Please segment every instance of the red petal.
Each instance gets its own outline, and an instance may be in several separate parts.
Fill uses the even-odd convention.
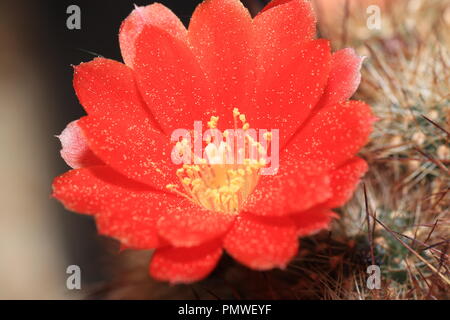
[[[61,140],[62,148],[60,152],[62,157],[68,165],[72,168],[79,168],[91,166],[100,165],[104,163],[97,157],[93,153],[88,146],[87,141],[81,129],[77,124],[78,120],[70,122],[58,137]]]
[[[298,248],[297,234],[295,224],[290,218],[284,217],[271,218],[254,216],[250,214],[241,213],[236,220],[234,227],[229,231],[224,240],[224,247],[228,253],[240,262],[251,268],[259,270],[267,270],[276,267],[284,268],[297,252]]]
[[[141,92],[146,103],[150,108],[166,133],[170,135],[174,129],[183,128],[189,129],[193,127],[195,120],[207,122],[212,115],[216,114],[215,107],[210,100],[211,94],[204,74],[188,45],[158,28],[151,26],[146,26],[138,38],[136,45],[136,53],[134,67]]]
[[[242,111],[248,105],[251,98],[254,78],[253,71],[255,60],[251,52],[251,40],[253,28],[251,16],[248,11],[239,0],[210,0],[202,3],[197,7],[192,16],[188,31],[190,43],[194,52],[213,87],[213,93],[216,99],[216,103],[221,109],[219,114],[221,118],[220,125],[225,129],[232,128],[232,111],[235,106]]]
[[[330,178],[325,174],[321,172],[317,172],[314,165],[307,166],[299,164],[295,155],[287,154],[280,160],[280,168],[278,173],[274,175],[261,176],[256,188],[247,200],[244,209],[257,215],[270,216],[281,216],[290,214],[308,209],[317,204],[325,201],[332,196],[330,184]]]
[[[143,118],[139,122],[135,122],[129,119],[127,114],[117,114],[112,117],[106,117],[88,116],[79,120],[79,124],[88,140],[89,145],[96,155],[113,168],[130,178],[165,191],[167,184],[172,184],[179,181],[175,173],[177,168],[171,161],[171,144],[168,138],[152,127],[148,118]]]
[[[291,217],[294,220],[297,227],[298,236],[302,237],[305,236],[311,235],[319,231],[328,227],[333,218],[338,218],[337,214],[326,208],[322,206],[318,206],[307,211],[302,212]]]
[[[336,168],[354,156],[359,150],[363,146],[367,143],[369,135],[372,131],[372,125],[375,119],[369,106],[363,102],[355,101],[348,101],[346,102],[327,106],[323,108],[309,121],[305,125],[295,137],[287,148],[286,152],[297,155],[299,162],[303,162],[307,164],[314,163],[317,170],[327,171]]]
[[[88,140],[88,144],[95,154],[105,162],[129,177],[162,189],[168,184],[178,180],[175,176],[175,170],[170,159],[171,145],[168,139],[160,134],[150,112],[143,104],[135,83],[132,70],[123,64],[110,60],[98,58],[88,63],[82,64],[75,69],[74,85],[80,101],[90,116],[82,119],[78,122]]]
[[[275,57],[291,46],[305,41],[312,40],[316,33],[316,18],[310,1],[296,0],[292,1],[273,1],[256,16],[254,20],[254,25],[256,36],[257,47],[265,52],[263,57],[259,57],[264,60],[270,57]]]
[[[156,127],[157,125],[154,121],[154,117],[143,103],[141,96],[137,89],[132,70],[123,64],[112,60],[101,58],[97,58],[87,63],[83,63],[75,67],[73,84],[79,100],[88,114],[112,117],[116,115],[123,117],[127,116],[131,120],[137,122],[147,118],[152,119],[152,125]]]
[[[259,13],[260,14],[270,9],[280,5],[285,4],[292,1],[299,1],[297,0],[273,0],[269,2]]]
[[[136,248],[154,248],[160,244],[156,230],[156,221],[162,212],[170,203],[176,203],[177,198],[163,193],[157,193],[147,186],[128,179],[105,166],[94,167],[72,170],[56,178],[53,184],[53,196],[64,204],[67,209],[88,214],[95,214],[98,225],[99,233],[113,237],[119,240],[126,246]]]
[[[346,48],[333,53],[331,71],[325,93],[320,102],[322,106],[346,101],[356,92],[361,80],[361,75],[360,71],[364,58],[357,55],[353,49]]]
[[[313,40],[301,45],[290,45],[288,52],[277,51],[275,59],[266,56],[267,52],[263,52],[264,60],[264,71],[259,75],[257,87],[257,104],[252,113],[256,112],[258,127],[268,129],[276,128],[280,130],[280,146],[284,146],[286,140],[291,136],[310,114],[324,92],[329,73],[331,56],[328,40]]]
[[[168,281],[174,284],[183,283],[191,283],[203,279],[214,269],[222,254],[222,248],[220,242],[210,242],[200,246],[188,248],[182,248],[166,247],[158,249],[154,252],[150,265],[150,274],[155,278],[162,281]]]
[[[354,192],[357,187],[361,177],[365,174],[368,168],[367,163],[362,159],[357,157],[347,162],[332,172],[330,176],[331,178],[331,184],[333,191],[333,195],[331,199],[327,201],[326,206],[332,208],[336,208],[341,206],[345,204],[352,196]]]
[[[136,7],[126,19],[122,23],[119,34],[119,39],[122,55],[125,62],[128,66],[133,67],[136,47],[136,41],[144,26],[151,25],[159,28],[167,32],[172,36],[182,41],[187,42],[187,31],[183,24],[173,12],[162,4],[154,3],[144,7]],[[146,40],[150,43],[154,40],[150,38]]]
[[[158,230],[160,235],[166,239],[173,245],[177,247],[189,247],[196,246],[221,236],[228,230],[235,219],[234,215],[215,212],[211,212],[188,200],[184,199],[178,202],[177,205],[167,208],[166,214],[161,217],[158,222]]]

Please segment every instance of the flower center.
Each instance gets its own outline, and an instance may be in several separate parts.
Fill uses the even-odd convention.
[[[218,138],[206,137],[206,146],[204,150],[204,156],[200,158],[195,154],[189,141],[184,139],[176,144],[176,149],[180,156],[189,152],[193,159],[195,164],[183,164],[176,173],[180,181],[180,185],[167,185],[168,189],[179,194],[197,204],[211,211],[237,215],[242,208],[245,201],[255,188],[259,179],[259,170],[265,166],[268,147],[271,137],[270,133],[264,133],[265,144],[257,142],[254,132],[252,132],[244,114],[242,114],[235,107],[233,114],[235,130],[227,130],[223,133],[223,137]],[[219,117],[212,116],[208,124],[210,130],[217,130]],[[239,122],[242,127],[238,129]]]

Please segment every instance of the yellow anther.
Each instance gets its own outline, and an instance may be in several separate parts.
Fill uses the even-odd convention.
[[[211,138],[206,141],[207,145],[205,151],[207,158],[201,158],[195,155],[196,164],[191,165],[185,164],[175,172],[179,178],[182,188],[178,189],[176,185],[167,185],[168,189],[187,198],[193,202],[211,211],[229,214],[238,214],[242,208],[245,201],[253,191],[257,184],[259,179],[258,173],[260,168],[264,167],[264,160],[253,159],[255,151],[265,151],[261,144],[256,141],[251,135],[245,133],[245,143],[237,151],[239,156],[235,158],[241,161],[234,163],[226,163],[226,155],[230,151],[234,151],[234,146],[225,141],[220,142],[220,146],[211,145]],[[241,121],[243,130],[248,130],[250,127],[245,115],[240,113],[238,109],[234,107],[233,112],[235,129],[238,129],[238,121]],[[190,143],[186,138],[181,141],[176,143],[176,150],[180,152],[190,152],[192,147]],[[216,129],[220,118],[213,115],[208,123],[208,127],[212,129]],[[222,136],[229,137],[229,131],[225,131]],[[263,136],[267,139],[270,139],[270,134]]]
[[[219,119],[219,117],[215,116],[213,116],[209,119],[211,120],[207,123],[209,128],[214,129],[212,128],[217,128],[217,124]]]
[[[272,133],[271,132],[267,132],[263,134],[264,139],[267,141],[271,141],[272,137]]]

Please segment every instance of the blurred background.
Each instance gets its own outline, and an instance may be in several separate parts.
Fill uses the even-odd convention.
[[[120,277],[131,272],[134,282],[127,278],[127,283],[139,283],[148,281],[146,263],[149,253],[118,253],[118,246],[116,242],[98,236],[92,218],[68,212],[55,200],[50,198],[52,178],[70,169],[59,156],[60,144],[55,135],[59,134],[68,123],[84,115],[84,111],[78,102],[72,87],[72,66],[90,60],[98,55],[121,61],[117,36],[121,22],[131,11],[134,5],[146,5],[152,2],[139,0],[95,1],[65,0],[49,1],[1,0],[0,5],[0,142],[1,149],[0,166],[0,299],[70,299],[96,297],[121,298],[148,296],[168,298],[194,296],[190,288],[180,288],[177,294],[168,287],[146,282],[146,295],[108,293],[113,285],[125,290],[125,286],[115,284],[119,273]],[[338,49],[348,44],[354,45],[360,54],[370,54],[370,50],[363,44],[366,40],[381,33],[388,33],[384,37],[391,40],[389,48],[404,45],[394,37],[395,27],[390,24],[383,24],[383,29],[371,31],[366,28],[367,6],[377,4],[383,12],[389,12],[389,1],[373,0],[317,0],[314,2],[321,23],[320,28],[321,35],[332,39],[334,48]],[[200,1],[160,0],[159,2],[172,9],[186,25],[195,7]],[[66,286],[66,267],[73,264],[80,266],[82,273],[82,290],[68,290]],[[70,30],[66,28],[67,7],[74,4],[81,8],[81,30]],[[268,1],[255,0],[243,1],[253,14],[257,13]],[[398,24],[415,24],[417,20],[406,19]],[[442,15],[450,22],[450,10]],[[411,6],[420,1],[402,1]]]

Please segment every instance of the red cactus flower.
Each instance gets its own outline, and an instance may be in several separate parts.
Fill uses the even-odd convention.
[[[149,271],[153,277],[175,283],[196,281],[205,277],[213,270],[224,250],[242,264],[257,270],[285,267],[298,251],[299,238],[327,227],[335,215],[331,210],[344,204],[351,196],[367,167],[366,162],[355,155],[368,139],[374,119],[369,107],[361,102],[348,100],[359,86],[361,59],[349,48],[331,54],[328,40],[315,39],[315,18],[309,2],[301,0],[274,0],[253,19],[239,0],[206,0],[196,8],[187,30],[169,9],[159,4],[136,8],[123,23],[119,34],[120,46],[125,64],[102,58],[75,66],[74,89],[88,115],[69,125],[61,135],[63,159],[74,169],[56,178],[53,184],[54,196],[70,210],[95,216],[99,233],[119,240],[124,247],[136,249],[154,249]],[[174,144],[169,137],[176,128],[192,128],[194,121],[202,121],[211,127],[232,128],[237,122],[245,128],[278,129],[280,134],[279,170],[276,175],[259,175],[259,169],[265,164],[245,162],[236,168],[218,164],[177,165],[170,159]]]

